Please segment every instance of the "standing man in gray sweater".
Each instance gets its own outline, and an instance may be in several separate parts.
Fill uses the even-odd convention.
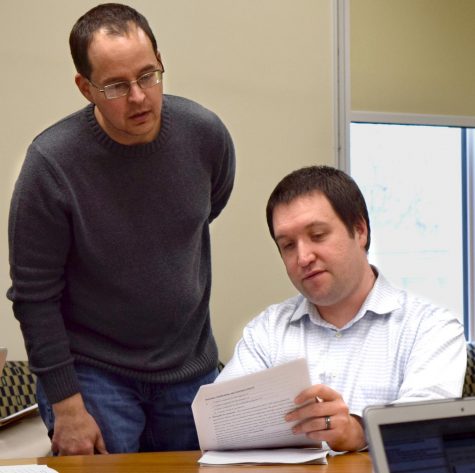
[[[190,406],[199,385],[214,381],[219,356],[210,325],[209,303],[211,284],[210,240],[209,225],[222,211],[232,191],[235,168],[234,146],[227,130],[216,114],[189,100],[163,94],[162,78],[164,70],[156,40],[146,19],[131,7],[118,4],[102,4],[90,10],[75,23],[70,36],[71,53],[77,70],[75,83],[90,105],[53,125],[35,138],[30,146],[12,197],[9,227],[10,258],[12,285],[7,293],[23,333],[32,371],[38,376],[38,398],[41,414],[50,434],[53,452],[61,455],[143,451],[198,449],[198,444]]]

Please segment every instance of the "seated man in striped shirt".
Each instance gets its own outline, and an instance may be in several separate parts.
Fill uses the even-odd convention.
[[[285,177],[272,192],[266,210],[270,233],[276,243],[290,279],[300,294],[281,303],[269,307],[245,327],[242,339],[238,343],[233,357],[219,376],[220,381],[251,373],[302,357],[308,360],[312,385],[295,399],[296,405],[304,404],[288,415],[285,420],[296,423],[294,433],[304,433],[316,442],[326,441],[332,450],[347,451],[363,449],[366,443],[361,415],[366,405],[456,397],[461,395],[466,364],[466,349],[463,328],[458,318],[450,312],[392,286],[377,268],[369,264],[367,254],[370,244],[370,226],[367,208],[361,192],[355,182],[344,172],[325,166],[314,166],[298,170]]]

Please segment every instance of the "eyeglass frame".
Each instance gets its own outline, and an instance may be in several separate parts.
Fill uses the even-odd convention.
[[[149,72],[145,72],[136,79],[131,81],[120,81],[109,84],[102,86],[102,88],[95,84],[92,80],[88,78],[88,82],[100,92],[104,93],[105,98],[108,100],[112,100],[123,97],[129,95],[131,88],[132,84],[136,83],[142,90],[146,90],[155,86],[162,82],[162,76],[165,71],[163,65],[160,64],[161,68],[159,67]],[[128,84],[128,89],[126,93],[112,97],[107,96],[107,87],[117,86],[119,84]],[[160,73],[160,78],[156,83],[149,87],[142,87],[139,81],[145,76],[154,73]]]

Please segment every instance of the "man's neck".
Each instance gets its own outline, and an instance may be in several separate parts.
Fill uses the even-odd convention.
[[[369,264],[368,264],[356,291],[347,299],[337,304],[330,306],[317,306],[317,309],[321,317],[327,322],[338,328],[342,328],[354,318],[361,308],[373,287],[377,277],[377,274]]]

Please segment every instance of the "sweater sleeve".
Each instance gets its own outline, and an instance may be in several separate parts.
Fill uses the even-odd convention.
[[[212,184],[211,211],[209,221],[213,221],[221,212],[227,203],[233,187],[235,174],[235,152],[232,139],[228,131],[222,122],[218,118],[221,132],[221,147],[216,158],[215,167]]]
[[[61,185],[60,173],[53,168],[41,154],[33,143],[29,148],[26,159],[16,183],[11,203],[9,222],[10,269],[12,285],[7,294],[8,298],[12,301],[15,317],[19,320],[32,370],[41,381],[50,402],[55,403],[76,393],[79,389],[61,309],[61,298],[65,285],[65,265],[71,241],[71,231],[65,192]]]

